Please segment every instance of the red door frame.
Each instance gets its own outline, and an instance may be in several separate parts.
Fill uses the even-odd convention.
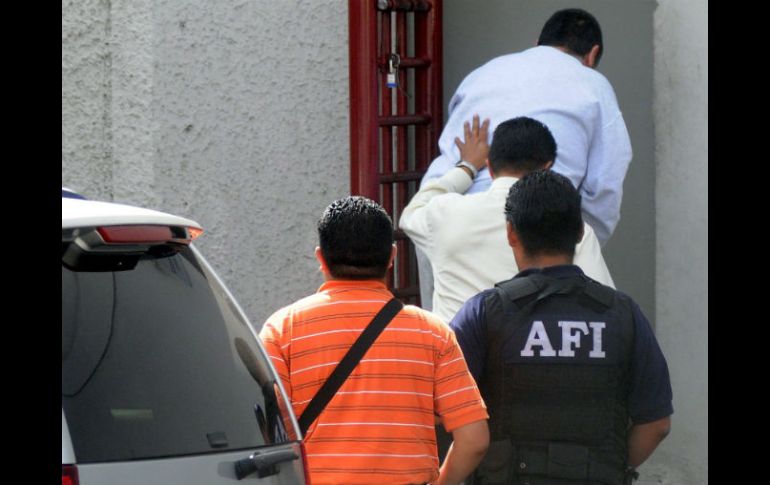
[[[442,55],[442,0],[348,0],[349,32],[351,193],[368,197],[379,202],[393,217],[398,228],[397,218],[412,195],[429,164],[438,155],[438,139],[443,123]],[[419,303],[419,286],[411,242],[402,231],[396,229],[399,256],[388,282],[396,295],[410,303]],[[396,69],[399,88],[393,89],[386,86],[392,44],[394,40],[400,63]],[[397,38],[391,39],[392,27]],[[411,18],[413,29],[407,27]],[[407,70],[414,70],[411,77]]]

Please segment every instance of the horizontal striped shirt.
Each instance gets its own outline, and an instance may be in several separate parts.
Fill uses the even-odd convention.
[[[449,431],[488,417],[485,406],[452,331],[436,315],[408,304],[386,327],[318,418],[310,427],[305,438],[311,481],[315,484],[399,484],[432,482],[438,477],[438,463],[433,413],[440,415],[445,428]],[[330,281],[323,284],[318,292],[276,312],[265,323],[260,335],[288,394],[295,414],[299,417],[355,340],[392,295],[382,283],[374,281]]]

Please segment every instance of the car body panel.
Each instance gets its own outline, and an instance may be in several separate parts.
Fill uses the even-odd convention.
[[[121,225],[144,224],[192,227],[203,229],[200,225],[193,220],[153,210],[140,208],[121,204],[66,198],[62,198],[62,229],[70,229],[80,227],[91,227],[105,225]]]
[[[239,451],[173,458],[97,464],[77,465],[81,485],[97,484],[124,485],[214,485],[239,483],[236,477],[234,463],[238,460],[246,458],[255,450]],[[258,483],[262,485],[294,485],[303,483],[303,469],[301,459],[276,465],[279,469],[276,475],[260,478],[255,473],[244,478],[240,483]],[[299,443],[287,443],[282,445],[270,446],[271,450],[290,449],[300,456]]]
[[[62,408],[62,464],[71,464],[75,463],[75,459],[74,450],[71,439],[64,411]]]

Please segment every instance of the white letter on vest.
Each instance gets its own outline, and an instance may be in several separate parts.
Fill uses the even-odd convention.
[[[541,350],[539,355],[545,357],[552,357],[556,355],[556,353],[553,349],[545,329],[542,321],[534,321],[531,328],[525,347],[519,354],[523,357],[531,357],[535,355],[532,349],[533,346],[540,346],[544,349]]]
[[[602,332],[606,325],[605,322],[590,322],[589,324],[593,332],[593,350],[589,354],[589,358],[605,358],[605,353],[602,349]]]
[[[586,334],[588,333],[588,329],[586,322],[570,321],[559,321],[558,324],[562,329],[562,345],[558,355],[562,357],[574,357],[575,354],[572,348],[573,343],[576,349],[580,347],[581,334],[572,334],[572,329],[577,329]]]

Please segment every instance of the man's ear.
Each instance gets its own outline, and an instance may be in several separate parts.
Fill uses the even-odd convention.
[[[597,61],[598,55],[600,50],[600,46],[596,43],[587,54],[583,56],[583,64],[590,68],[595,68]]]
[[[521,245],[519,237],[513,229],[511,222],[506,222],[506,230],[507,238],[509,246],[513,249],[518,249]]]
[[[579,237],[578,239],[578,243],[582,242],[585,232],[585,224],[582,224],[580,227]]]
[[[319,246],[316,246],[315,251],[315,256],[320,265],[319,267],[319,271],[323,273],[327,273],[329,272],[327,263],[326,262]]]
[[[488,158],[485,161],[486,166],[489,172],[490,177],[493,178],[495,177],[491,164]]]
[[[554,163],[554,161],[552,160],[547,162],[546,162],[543,167],[543,170],[550,170],[552,167]]]
[[[397,254],[397,247],[396,243],[393,243],[389,261],[388,265],[388,269],[389,269],[393,266],[395,258]]]

